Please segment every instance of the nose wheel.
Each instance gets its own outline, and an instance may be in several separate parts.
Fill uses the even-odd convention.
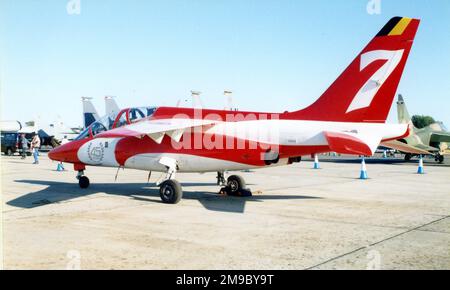
[[[90,181],[88,177],[86,176],[84,176],[84,171],[79,171],[77,177],[79,184],[80,188],[84,189],[89,187],[90,183]]]
[[[79,184],[80,188],[83,188],[84,189],[89,187],[90,183],[89,178],[85,176],[81,176],[79,179]]]

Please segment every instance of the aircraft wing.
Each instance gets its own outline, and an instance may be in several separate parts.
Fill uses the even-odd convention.
[[[173,139],[178,142],[181,138],[184,132],[189,129],[202,127],[204,126],[217,124],[220,121],[197,119],[181,119],[174,118],[170,119],[143,120],[139,122],[96,134],[95,138],[104,138],[133,137],[142,138],[147,135],[160,145],[165,134]]]
[[[450,142],[450,133],[446,132],[442,132],[436,133],[438,132],[433,132],[431,136],[431,142]]]
[[[404,143],[397,140],[392,140],[390,141],[386,141],[381,143],[381,145],[390,148],[398,150],[405,153],[418,154],[426,155],[430,155],[431,153],[430,151],[413,146]],[[434,149],[435,152],[437,149],[432,147],[427,148],[430,149]]]
[[[324,134],[331,150],[332,151],[343,154],[348,154],[359,155],[372,156],[375,152],[382,138],[381,136],[377,136],[374,134],[366,134],[351,132],[335,132],[325,131]]]

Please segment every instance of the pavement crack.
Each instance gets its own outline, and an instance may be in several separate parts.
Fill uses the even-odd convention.
[[[339,259],[365,249],[375,246],[387,241],[394,239],[398,237],[414,231],[417,231],[424,227],[431,225],[446,219],[450,217],[450,216],[444,216],[444,217],[434,220],[430,222],[413,228],[392,236],[386,238],[368,245],[363,247],[358,248],[354,250],[348,252],[332,258],[320,263],[310,267],[306,268],[306,270],[310,270],[319,267],[328,263]]]

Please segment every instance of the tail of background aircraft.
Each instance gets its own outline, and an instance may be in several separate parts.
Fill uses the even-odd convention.
[[[394,17],[381,30],[346,69],[315,103],[304,109],[288,114],[288,118],[323,121],[356,122],[367,122],[384,123],[388,115],[416,33],[420,20],[408,18]]]
[[[407,124],[412,123],[411,118],[408,111],[405,103],[403,98],[401,94],[398,95],[397,108],[398,122],[401,124]]]
[[[94,122],[99,119],[99,116],[94,106],[91,101],[92,98],[86,97],[82,97],[83,109],[83,114],[84,128],[86,128]]]
[[[105,113],[106,115],[113,114],[117,114],[121,111],[120,110],[113,96],[105,96]]]

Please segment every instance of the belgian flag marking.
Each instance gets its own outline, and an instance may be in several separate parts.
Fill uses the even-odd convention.
[[[378,36],[391,36],[402,35],[405,30],[408,26],[412,19],[411,18],[401,17],[394,17],[387,23],[377,35]]]
[[[410,18],[402,18],[397,24],[391,31],[389,34],[390,36],[393,35],[402,35],[406,28],[408,26],[412,19]]]

